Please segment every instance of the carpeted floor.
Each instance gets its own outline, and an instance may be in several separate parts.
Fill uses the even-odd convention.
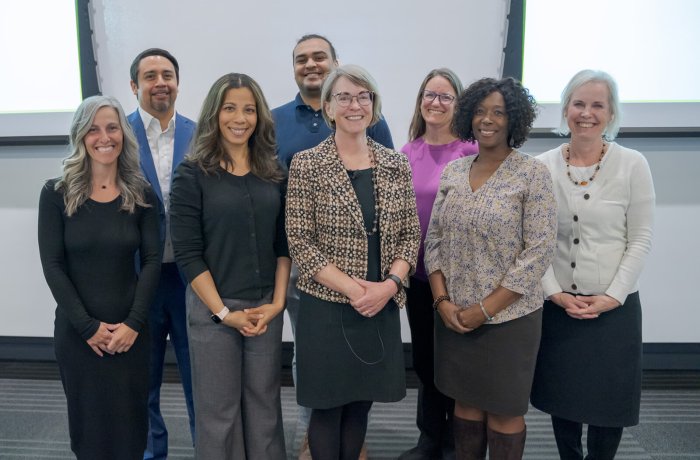
[[[65,400],[53,363],[0,363],[0,459],[7,460],[31,459],[74,459],[69,446]],[[617,458],[629,460],[675,460],[700,459],[700,372],[647,372],[644,378],[641,421],[639,426],[625,430]],[[370,459],[395,459],[400,453],[414,444],[417,434],[415,420],[416,389],[410,388],[404,401],[393,404],[374,404],[367,439]],[[162,406],[170,434],[170,459],[188,459],[193,457],[182,391],[171,368],[166,375],[167,383],[163,386]],[[532,409],[527,416],[528,431],[525,458],[535,460],[558,459],[548,416]],[[297,410],[293,387],[285,386],[282,391],[285,433],[289,458],[294,458],[304,434],[297,422]],[[415,387],[415,377],[409,376],[409,387]],[[284,383],[290,385],[289,373],[285,371]]]

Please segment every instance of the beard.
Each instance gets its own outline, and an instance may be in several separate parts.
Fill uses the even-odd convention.
[[[172,104],[172,100],[169,98],[166,100],[153,100],[152,98],[152,102],[151,105],[155,111],[160,112],[167,112],[170,108]]]

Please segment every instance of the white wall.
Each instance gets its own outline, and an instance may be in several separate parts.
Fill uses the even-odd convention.
[[[93,24],[103,93],[118,97],[128,112],[137,106],[129,87],[129,66],[135,54],[152,45],[169,49],[180,61],[181,79],[178,111],[196,119],[201,101],[213,80],[230,71],[248,73],[260,83],[272,108],[291,99],[296,93],[291,64],[291,51],[296,38],[306,33],[324,33],[335,43],[342,63],[357,63],[366,67],[377,79],[396,146],[404,144],[419,83],[430,69],[441,66],[453,68],[466,84],[482,76],[499,76],[507,0],[434,0],[427,6],[422,2],[356,0],[350,7],[332,2],[286,1],[235,2],[223,0],[196,3],[177,10],[172,8],[173,2],[124,0],[118,2],[94,0]],[[700,254],[694,236],[700,226],[700,200],[696,177],[700,169],[700,139],[627,139],[620,142],[647,154],[656,185],[658,204],[654,248],[641,281],[644,313],[644,340],[648,342],[700,342],[698,302],[693,298],[694,263]],[[41,186],[45,178],[59,176],[64,147],[0,147],[0,284],[3,295],[0,305],[0,336],[52,336],[55,304],[43,279],[36,244],[36,207]],[[523,149],[530,153],[538,153],[558,144],[558,140],[532,140]],[[405,317],[403,327],[404,341],[410,341]],[[289,328],[285,329],[285,340],[292,340]]]
[[[105,1],[93,0],[95,12],[93,19],[99,75],[103,93],[117,97],[129,112],[136,108],[136,100],[129,87],[129,67],[134,57],[143,49],[154,46],[169,49],[180,63],[180,92],[177,102],[178,111],[192,118],[197,118],[203,100],[212,83],[222,75],[231,72],[247,73],[260,84],[271,108],[292,100],[297,91],[292,68],[292,50],[298,38],[311,32],[327,36],[334,43],[341,64],[359,64],[366,68],[377,81],[384,104],[384,111],[398,147],[405,143],[419,85],[427,73],[435,67],[447,66],[455,70],[466,83],[485,76],[500,76],[502,50],[506,27],[507,0],[435,0],[429,3],[400,0],[356,0],[352,2],[294,0],[261,0],[248,2],[224,0],[178,3],[178,8],[173,8],[174,2],[159,0],[146,1],[136,0]]]

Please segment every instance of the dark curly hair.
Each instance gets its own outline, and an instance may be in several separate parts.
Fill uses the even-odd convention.
[[[518,148],[525,142],[537,114],[537,107],[535,99],[530,95],[528,90],[518,81],[510,77],[502,79],[483,78],[470,85],[458,98],[453,119],[453,130],[460,139],[472,142],[476,140],[472,127],[472,122],[476,108],[485,98],[494,92],[499,92],[504,98],[508,119],[508,145],[512,148]]]

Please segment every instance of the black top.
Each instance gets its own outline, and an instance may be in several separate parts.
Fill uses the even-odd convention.
[[[220,168],[213,174],[207,174],[198,166],[189,161],[183,161],[176,170],[172,184],[170,213],[171,217],[171,233],[176,261],[189,282],[209,269],[221,298],[237,299],[260,299],[273,288],[278,257],[289,257],[286,235],[284,227],[284,200],[282,184],[266,181],[250,173],[243,176],[235,176]]]
[[[40,255],[45,278],[57,303],[56,315],[65,315],[83,340],[91,338],[99,328],[99,322],[116,323],[122,322],[138,333],[146,323],[149,307],[157,287],[160,269],[160,246],[157,199],[150,186],[146,191],[146,200],[152,207],[146,208],[137,206],[133,214],[120,210],[122,201],[121,196],[105,204],[88,199],[71,217],[66,217],[63,194],[54,190],[55,180],[50,180],[43,186],[40,197],[38,234]],[[140,275],[136,272],[135,256],[140,255]]]
[[[371,231],[375,217],[376,207],[374,192],[374,185],[372,176],[375,172],[370,168],[360,170],[356,170],[348,171],[348,175],[360,205],[364,223],[365,231]],[[368,242],[367,249],[368,255],[367,280],[375,282],[381,281],[381,245],[379,228],[376,233],[367,236]]]

